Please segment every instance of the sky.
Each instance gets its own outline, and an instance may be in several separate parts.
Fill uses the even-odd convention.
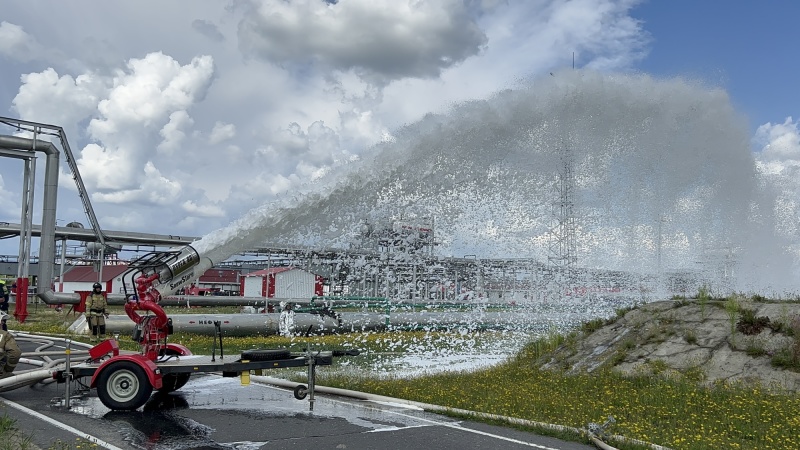
[[[794,19],[800,15],[800,3],[789,0],[767,2],[592,0],[220,0],[109,2],[86,1],[0,0],[0,115],[64,127],[102,229],[202,236],[334,169],[337,165],[362,158],[377,144],[393,140],[397,129],[465,101],[486,98],[515,84],[573,66],[606,73],[645,73],[658,78],[682,77],[725,90],[747,125],[754,157],[764,169],[777,174],[795,173],[800,165],[800,92],[796,88],[799,61],[794,56],[800,35]],[[0,221],[19,223],[22,162],[8,158],[0,168]],[[88,222],[65,163],[60,177],[57,223]],[[0,254],[16,254],[18,244],[4,241]]]

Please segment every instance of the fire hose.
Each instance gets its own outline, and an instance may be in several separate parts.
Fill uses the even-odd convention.
[[[540,422],[500,415],[461,409],[384,396],[338,388],[316,385],[314,389],[318,392],[376,402],[401,404],[438,413],[452,414],[496,421],[533,428],[542,428],[557,431],[564,431],[581,435],[585,435],[599,448],[603,450],[617,450],[601,440],[601,436],[597,435],[592,426],[584,429]],[[287,388],[293,388],[297,386],[297,382],[266,376],[252,376],[251,380],[267,384]],[[618,435],[606,436],[622,442],[632,443],[648,447],[654,450],[671,450],[670,448]]]
[[[0,392],[8,391],[42,382],[52,381],[53,368],[65,363],[65,359],[51,359],[52,356],[65,355],[65,350],[51,351],[46,350],[53,347],[58,343],[88,350],[91,346],[80,342],[76,342],[71,339],[27,334],[28,333],[14,332],[15,339],[22,342],[42,343],[32,352],[23,352],[19,362],[40,367],[40,368],[17,372],[0,380]],[[71,355],[87,355],[89,351],[73,350]]]

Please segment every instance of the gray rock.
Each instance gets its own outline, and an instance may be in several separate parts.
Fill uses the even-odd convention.
[[[591,372],[607,367],[625,374],[663,374],[679,376],[691,372],[694,377],[700,376],[706,384],[721,382],[738,382],[792,392],[800,392],[800,373],[772,366],[771,355],[794,346],[800,337],[793,337],[766,327],[758,334],[746,335],[734,329],[741,314],[731,315],[724,301],[710,301],[703,306],[695,299],[684,301],[665,301],[650,303],[629,311],[623,316],[595,331],[557,349],[548,359],[539,363],[543,369],[566,369],[568,373]],[[779,323],[788,325],[793,319],[800,320],[800,303],[756,303],[743,299],[739,301],[741,307],[755,310],[756,317],[767,316],[772,324]]]

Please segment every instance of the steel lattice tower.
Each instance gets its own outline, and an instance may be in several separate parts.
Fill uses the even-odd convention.
[[[551,235],[548,260],[553,270],[553,275],[559,287],[567,289],[574,287],[577,262],[577,251],[575,209],[574,199],[575,195],[574,156],[570,145],[562,144],[559,157],[560,161],[558,177],[554,185],[557,198],[553,205],[553,217],[554,225],[550,231]]]

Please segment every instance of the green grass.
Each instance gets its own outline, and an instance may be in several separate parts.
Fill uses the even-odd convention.
[[[17,425],[17,421],[4,413],[0,418],[0,450],[30,450],[42,448],[33,443],[32,436],[19,429]],[[43,450],[78,450],[98,448],[98,445],[82,438],[76,438],[74,442],[66,442],[59,439],[52,442]]]
[[[608,432],[677,449],[800,449],[800,437],[796,432],[800,427],[800,399],[795,395],[784,395],[756,387],[720,384],[708,388],[700,387],[694,380],[671,377],[625,377],[610,371],[589,374],[567,375],[560,372],[539,370],[531,363],[540,346],[531,343],[512,361],[484,370],[467,373],[446,373],[411,379],[389,378],[379,379],[363,374],[328,376],[324,371],[320,373],[319,384],[367,392],[426,403],[584,429],[591,422],[600,422],[612,415],[617,422]],[[620,443],[618,448],[635,448]]]
[[[539,340],[529,343],[511,360],[487,369],[465,372],[449,372],[412,378],[404,378],[358,369],[359,358],[336,358],[355,362],[345,370],[318,370],[318,384],[366,392],[483,413],[583,429],[591,422],[601,423],[611,415],[617,420],[608,433],[679,449],[800,449],[800,397],[755,386],[719,383],[707,388],[696,383],[704,377],[673,376],[666,369],[661,376],[641,376],[625,377],[610,371],[569,375],[563,372],[539,370],[534,362],[545,358],[559,346],[570,346],[576,336],[551,333]],[[309,342],[322,348],[357,348],[367,353],[401,353],[427,346],[432,350],[458,350],[458,345],[475,345],[445,333],[404,332],[336,335],[289,339],[275,336],[224,339],[226,355],[246,349],[284,347],[298,350]],[[212,344],[212,337],[177,334],[170,341],[182,343],[197,353],[208,353]],[[39,315],[27,325],[34,333],[37,322],[46,331],[63,325],[64,319],[48,313]],[[615,441],[615,447],[626,450],[639,450],[644,446]],[[480,332],[475,338],[489,341],[497,336]],[[558,433],[561,438],[584,440],[583,436]],[[553,434],[552,430],[534,428],[536,432]],[[302,380],[302,375],[296,372],[285,374]],[[0,441],[5,433],[0,420]],[[597,324],[584,327],[594,331]]]

